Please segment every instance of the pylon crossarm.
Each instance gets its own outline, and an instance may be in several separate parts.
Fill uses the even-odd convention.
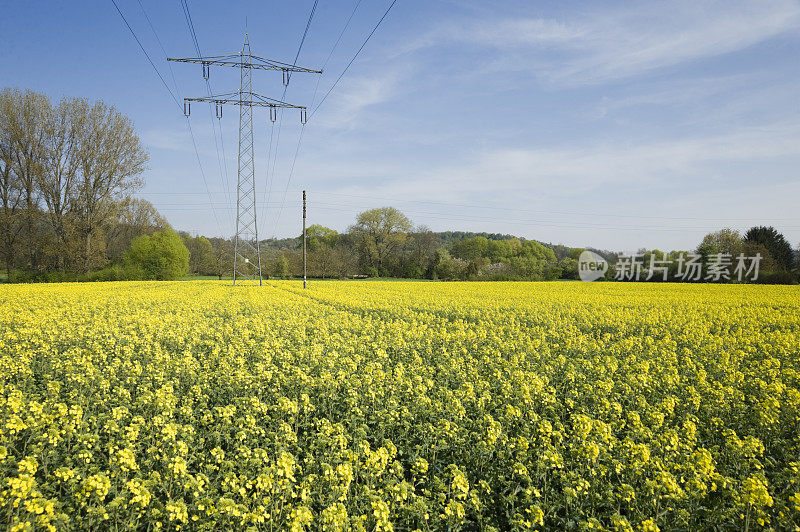
[[[239,54],[231,54],[222,56],[210,56],[179,58],[169,58],[166,60],[171,61],[189,63],[199,63],[208,66],[223,66],[269,70],[280,70],[287,72],[322,73],[322,70],[316,70],[296,65],[273,60],[267,59],[252,55],[249,56],[251,62],[243,62],[241,58],[246,57]]]
[[[185,101],[198,102],[206,102],[220,104],[224,104],[241,105],[257,107],[272,107],[306,109],[306,106],[300,106],[274,99],[258,95],[254,93],[248,94],[231,93],[231,95],[213,95],[209,97],[184,98]]]
[[[269,65],[273,66],[277,69],[280,69],[286,71],[293,72],[316,73],[321,74],[323,70],[317,70],[297,65],[263,58],[255,55],[251,55],[252,59],[258,63],[253,63],[253,67],[265,66]]]
[[[299,108],[301,123],[306,124],[308,116],[306,107],[291,104],[254,93],[252,89],[252,69],[282,70],[284,85],[288,85],[291,72],[321,73],[321,70],[315,70],[252,55],[248,36],[246,32],[242,50],[237,54],[180,58],[167,58],[171,61],[202,64],[203,79],[209,80],[211,65],[240,68],[240,86],[238,91],[213,95],[209,93],[208,97],[184,98],[184,115],[190,116],[190,102],[205,102],[214,104],[217,118],[222,118],[222,110],[225,104],[239,105],[239,140],[237,182],[236,231],[234,238],[233,284],[237,286],[237,281],[247,279],[262,284],[260,252],[256,211],[256,181],[253,139],[253,107],[268,107],[271,121],[276,122],[279,108]]]

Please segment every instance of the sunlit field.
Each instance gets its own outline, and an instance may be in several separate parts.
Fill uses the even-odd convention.
[[[579,529],[643,530],[795,528],[800,522],[800,287],[654,284],[313,282],[305,292],[299,282],[271,282],[263,287],[231,287],[229,282],[191,281],[2,286],[0,290],[0,502],[4,520],[14,528],[198,529],[304,530]]]

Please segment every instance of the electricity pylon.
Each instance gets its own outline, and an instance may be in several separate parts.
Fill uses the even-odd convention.
[[[240,68],[240,90],[201,98],[184,98],[184,114],[188,117],[191,111],[191,101],[215,103],[216,118],[221,119],[224,104],[239,105],[239,140],[237,186],[236,227],[234,246],[233,285],[239,280],[262,283],[261,264],[257,225],[253,136],[253,107],[268,107],[270,120],[276,122],[278,108],[295,108],[300,110],[301,123],[305,124],[307,120],[307,110],[305,106],[298,106],[257,94],[252,89],[252,69],[282,71],[284,85],[288,85],[291,72],[321,73],[321,70],[315,70],[252,55],[248,36],[246,31],[243,47],[239,54],[185,58],[167,58],[171,61],[201,64],[204,79],[209,79],[211,65]]]

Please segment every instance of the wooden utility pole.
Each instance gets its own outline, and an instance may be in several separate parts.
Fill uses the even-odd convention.
[[[303,221],[303,288],[306,289],[307,260],[306,237],[306,192],[304,189],[302,193],[303,203],[303,211],[302,215]]]

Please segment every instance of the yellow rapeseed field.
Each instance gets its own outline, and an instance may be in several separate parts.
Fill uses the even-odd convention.
[[[0,510],[10,529],[372,530],[511,529],[605,530],[798,529],[800,515],[800,287],[583,283],[434,283],[314,282],[306,292],[297,282],[273,282],[263,287],[232,287],[228,283],[197,281],[0,286]]]

